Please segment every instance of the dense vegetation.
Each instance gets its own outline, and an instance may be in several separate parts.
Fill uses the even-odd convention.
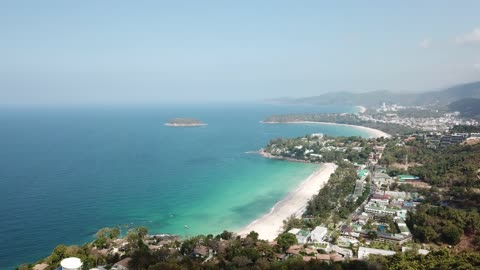
[[[480,133],[480,125],[455,125],[451,130],[451,132],[462,133]]]
[[[355,125],[363,126],[380,130],[385,132],[389,134],[410,134],[415,132],[415,130],[409,127],[397,124],[389,123],[382,123],[365,121],[360,119],[357,115],[353,114],[288,114],[284,115],[275,115],[267,117],[263,122],[270,123],[268,122],[275,123],[299,122],[303,121],[322,122]]]
[[[478,238],[476,243],[480,248],[480,237],[478,234],[480,227],[480,216],[476,209],[469,210],[457,209],[450,207],[443,206],[439,207],[434,207],[428,204],[424,204],[416,208],[416,212],[409,212],[407,223],[415,237],[422,242],[426,243],[433,242],[438,244],[447,243],[445,244],[455,245],[459,243],[463,235],[472,238]]]
[[[467,252],[455,253],[445,249],[431,252],[425,256],[416,254],[414,251],[403,253],[398,253],[390,257],[376,256],[371,256],[369,260],[370,264],[369,269],[380,269],[403,270],[445,270],[458,269],[471,270],[480,268],[480,254],[475,252]]]
[[[412,173],[419,176],[426,181],[437,186],[446,187],[458,186],[467,187],[480,187],[480,180],[477,176],[477,170],[480,169],[480,145],[460,145],[452,146],[439,150],[434,156],[426,156],[423,162],[423,166],[417,166],[408,170]]]
[[[372,149],[373,140],[367,140],[357,136],[343,137],[333,137],[325,136],[322,140],[327,143],[324,145],[317,139],[313,139],[307,135],[307,136],[290,139],[285,139],[279,138],[271,140],[265,149],[265,151],[274,155],[278,155],[274,150],[276,148],[285,150],[279,155],[288,158],[294,157],[301,160],[306,158],[305,155],[305,149],[309,149],[314,151],[314,153],[321,154],[322,158],[318,161],[325,162],[339,162],[347,159],[352,162],[363,163],[367,162],[368,156]],[[345,151],[335,150],[324,150],[324,146],[341,147],[345,148]],[[354,145],[361,148],[361,150],[356,150],[351,147]],[[302,145],[301,149],[295,148]]]
[[[402,145],[398,145],[393,141],[387,144],[386,150],[380,162],[386,165],[391,165],[397,163],[404,163],[408,159],[409,163],[413,162],[415,166],[408,167],[408,172],[418,176],[425,181],[435,186],[442,187],[452,187],[456,186],[467,187],[480,187],[480,180],[477,175],[477,170],[480,169],[480,144],[472,145],[454,145],[444,148],[432,149],[426,148],[427,142],[420,140],[415,140]],[[400,171],[397,173],[405,173],[405,171]]]
[[[463,99],[453,102],[448,106],[450,110],[454,111],[458,111],[463,117],[476,118],[480,117],[480,99],[478,98],[465,98],[467,99]]]
[[[330,177],[330,178],[326,185],[309,201],[306,211],[306,215],[311,215],[317,218],[319,223],[325,223],[331,217],[347,218],[355,209],[362,202],[362,198],[359,198],[356,202],[351,203],[344,199],[353,192],[355,181],[357,178],[356,171],[353,165],[344,162],[339,164],[339,166],[334,173]]]

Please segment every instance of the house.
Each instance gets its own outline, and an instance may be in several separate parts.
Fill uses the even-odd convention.
[[[340,231],[342,235],[344,234],[348,234],[347,235],[351,233],[353,231],[352,227],[349,226],[345,224],[340,227]]]
[[[290,246],[287,250],[286,253],[290,255],[299,255],[302,250],[302,246],[298,245],[292,245],[294,246]]]
[[[381,206],[385,206],[389,204],[389,200],[387,199],[381,199],[373,198],[373,196],[370,200],[370,202],[372,202],[376,204]]]
[[[196,246],[193,251],[192,256],[197,257],[203,258],[208,257],[209,253],[209,248],[207,246],[199,245],[200,246]]]
[[[315,259],[315,257],[307,256],[303,256],[302,258],[304,262],[307,262],[313,259]]]
[[[330,261],[330,255],[328,254],[317,254],[316,257],[317,260],[326,261]]]
[[[395,254],[396,253],[395,251],[379,249],[369,248],[364,247],[360,247],[358,251],[358,258],[362,260],[368,258],[370,254],[386,256],[391,256]]]
[[[278,261],[282,261],[286,259],[287,255],[285,254],[276,253],[275,256],[277,260]]]
[[[323,238],[324,238],[328,231],[328,230],[326,227],[318,226],[311,232],[310,237],[312,242],[323,242]]]
[[[113,265],[111,269],[114,270],[129,270],[129,263],[131,259],[130,256],[119,261]]]
[[[368,214],[364,212],[361,213],[361,214],[356,217],[357,221],[357,223],[361,225],[365,225],[366,223],[369,219],[370,218]]]
[[[308,239],[310,235],[310,232],[308,231],[296,228],[294,228],[290,230],[289,229],[288,233],[291,233],[295,235],[299,244],[303,244],[307,243]]]
[[[398,217],[394,219],[394,221],[396,224],[401,234],[407,235],[411,235],[410,231],[407,226],[405,222],[402,218]]]
[[[304,253],[305,251],[305,254],[316,256],[314,255],[318,254],[318,251],[316,249],[312,248],[305,248]]]
[[[331,255],[330,253],[330,260],[334,262],[337,262],[342,261],[345,259],[342,256],[336,253],[332,253]]]
[[[417,254],[422,255],[426,255],[431,251],[429,251],[425,249],[418,249],[417,252]],[[411,250],[413,249],[410,247],[402,247],[402,252],[404,253]]]

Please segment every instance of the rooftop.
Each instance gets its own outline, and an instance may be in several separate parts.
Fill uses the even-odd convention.
[[[63,259],[60,264],[61,264],[62,268],[73,269],[80,268],[82,267],[82,263],[80,259],[75,257],[68,257],[70,258]]]

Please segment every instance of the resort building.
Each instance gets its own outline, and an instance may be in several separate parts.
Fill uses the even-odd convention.
[[[396,209],[387,208],[386,206],[382,206],[377,204],[369,203],[364,207],[365,211],[365,212],[377,215],[392,215],[392,216],[396,215]]]
[[[325,237],[328,231],[329,230],[325,227],[318,226],[311,232],[310,237],[312,242],[323,242],[323,238]]]
[[[299,244],[304,244],[308,242],[308,238],[310,237],[310,232],[308,231],[296,228],[294,228],[290,230],[289,229],[288,233],[291,233],[295,235]]]
[[[441,137],[440,142],[440,147],[444,148],[450,145],[463,143],[466,139],[468,136],[469,135],[461,134],[456,134],[452,135],[448,135]]]
[[[386,256],[391,256],[395,254],[396,253],[395,251],[379,249],[370,248],[360,247],[358,251],[358,257],[360,260],[365,259],[367,259],[370,254]]]

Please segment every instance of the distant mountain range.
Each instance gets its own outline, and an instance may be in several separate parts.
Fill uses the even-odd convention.
[[[337,105],[358,105],[373,106],[380,105],[384,102],[389,103],[393,103],[401,105],[429,105],[433,104],[442,105],[447,105],[458,100],[468,98],[480,98],[480,81],[452,86],[442,90],[417,93],[403,93],[393,92],[385,90],[360,93],[344,92],[331,92],[316,96],[300,98],[282,98],[269,100],[269,102],[296,104]]]

